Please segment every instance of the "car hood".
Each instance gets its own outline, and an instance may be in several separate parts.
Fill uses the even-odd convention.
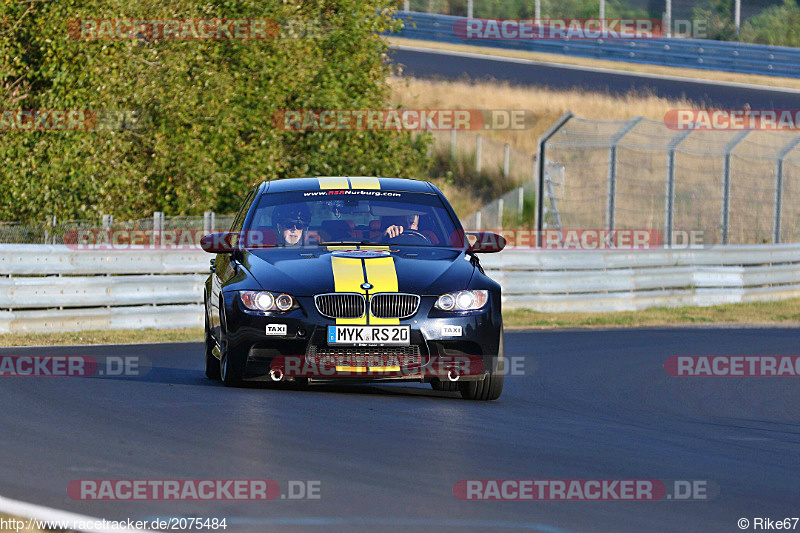
[[[264,290],[288,293],[297,296],[307,296],[329,292],[363,292],[362,284],[367,283],[371,284],[370,292],[403,292],[422,295],[439,295],[445,292],[467,288],[476,269],[462,250],[443,248],[402,246],[388,250],[363,249],[363,250],[315,248],[286,248],[252,249],[245,252],[243,259],[244,265]]]

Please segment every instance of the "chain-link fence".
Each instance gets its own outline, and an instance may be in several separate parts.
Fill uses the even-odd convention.
[[[125,221],[116,221],[112,215],[106,215],[96,220],[73,220],[61,222],[54,217],[40,224],[24,224],[13,222],[0,222],[0,244],[66,244],[65,235],[68,241],[79,230],[139,231],[143,232],[185,230],[201,230],[206,233],[229,230],[236,215],[228,214],[222,215],[207,211],[203,216],[185,216],[165,217],[162,212],[154,212],[151,217]]]
[[[476,211],[462,219],[462,225],[468,230],[488,230],[497,231],[501,229],[522,228],[533,230],[536,210],[537,181],[533,179],[522,183],[502,196],[486,204]],[[544,197],[553,198],[556,190],[563,186],[563,180],[564,166],[548,160],[546,167],[544,179],[545,192]],[[554,220],[558,221],[557,204],[549,202],[543,206],[546,217],[550,218],[555,204]]]
[[[662,122],[639,118],[626,121],[589,120],[571,116],[539,146],[548,161],[563,166],[562,182],[543,194],[548,211],[542,218],[542,228],[648,229],[661,232],[666,242],[679,232],[701,232],[705,244],[742,244],[800,242],[800,136],[791,132],[764,131],[670,130]]]
[[[449,154],[451,159],[460,159],[466,162],[466,171],[477,174],[482,174],[493,179],[501,179],[508,183],[520,183],[531,180],[535,171],[533,155],[515,148],[506,143],[501,143],[482,135],[459,130],[449,131],[432,131],[433,141],[432,150],[442,154]]]

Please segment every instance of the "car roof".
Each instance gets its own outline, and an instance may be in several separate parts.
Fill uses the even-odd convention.
[[[262,189],[265,193],[320,190],[325,189],[377,189],[394,191],[436,193],[435,189],[429,182],[420,180],[397,178],[371,177],[306,177],[302,178],[288,178],[265,182],[266,187]]]

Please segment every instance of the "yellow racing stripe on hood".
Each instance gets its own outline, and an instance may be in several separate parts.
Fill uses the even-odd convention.
[[[387,257],[364,259],[367,281],[374,286],[370,291],[370,295],[378,293],[383,293],[388,292],[393,293],[398,292],[398,283],[397,274],[393,257],[389,256]],[[399,319],[395,318],[389,319],[373,317],[370,312],[369,324],[399,324]]]
[[[364,282],[364,272],[361,259],[354,258],[331,256],[331,262],[334,280],[335,293],[356,293],[365,294],[365,290],[360,287]],[[337,318],[335,323],[346,325],[353,324],[366,325],[366,315],[361,317],[353,319]]]

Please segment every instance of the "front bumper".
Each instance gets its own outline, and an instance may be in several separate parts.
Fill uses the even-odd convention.
[[[285,364],[288,357],[297,365],[297,360],[312,362],[311,370],[325,356],[345,357],[345,363],[356,357],[384,356],[384,366],[380,372],[352,370],[330,374],[322,372],[313,376],[313,380],[383,380],[430,381],[447,369],[449,360],[462,365],[464,361],[477,361],[461,375],[463,381],[483,379],[497,358],[502,328],[502,319],[499,293],[491,293],[490,301],[478,312],[448,313],[433,308],[436,296],[422,296],[417,314],[399,321],[399,325],[409,325],[411,333],[409,347],[352,346],[327,345],[327,327],[336,324],[336,320],[324,317],[318,313],[312,297],[298,297],[300,308],[284,314],[259,313],[244,309],[234,291],[224,294],[229,355],[232,363],[250,379],[265,378],[274,367]],[[282,335],[267,334],[268,326],[277,326],[286,326]],[[414,372],[413,360],[417,359],[424,368],[418,373]],[[392,370],[397,359],[403,367],[398,373]],[[397,356],[387,364],[385,357]],[[460,328],[461,335],[452,334]],[[403,366],[403,361],[409,362],[409,366]]]

